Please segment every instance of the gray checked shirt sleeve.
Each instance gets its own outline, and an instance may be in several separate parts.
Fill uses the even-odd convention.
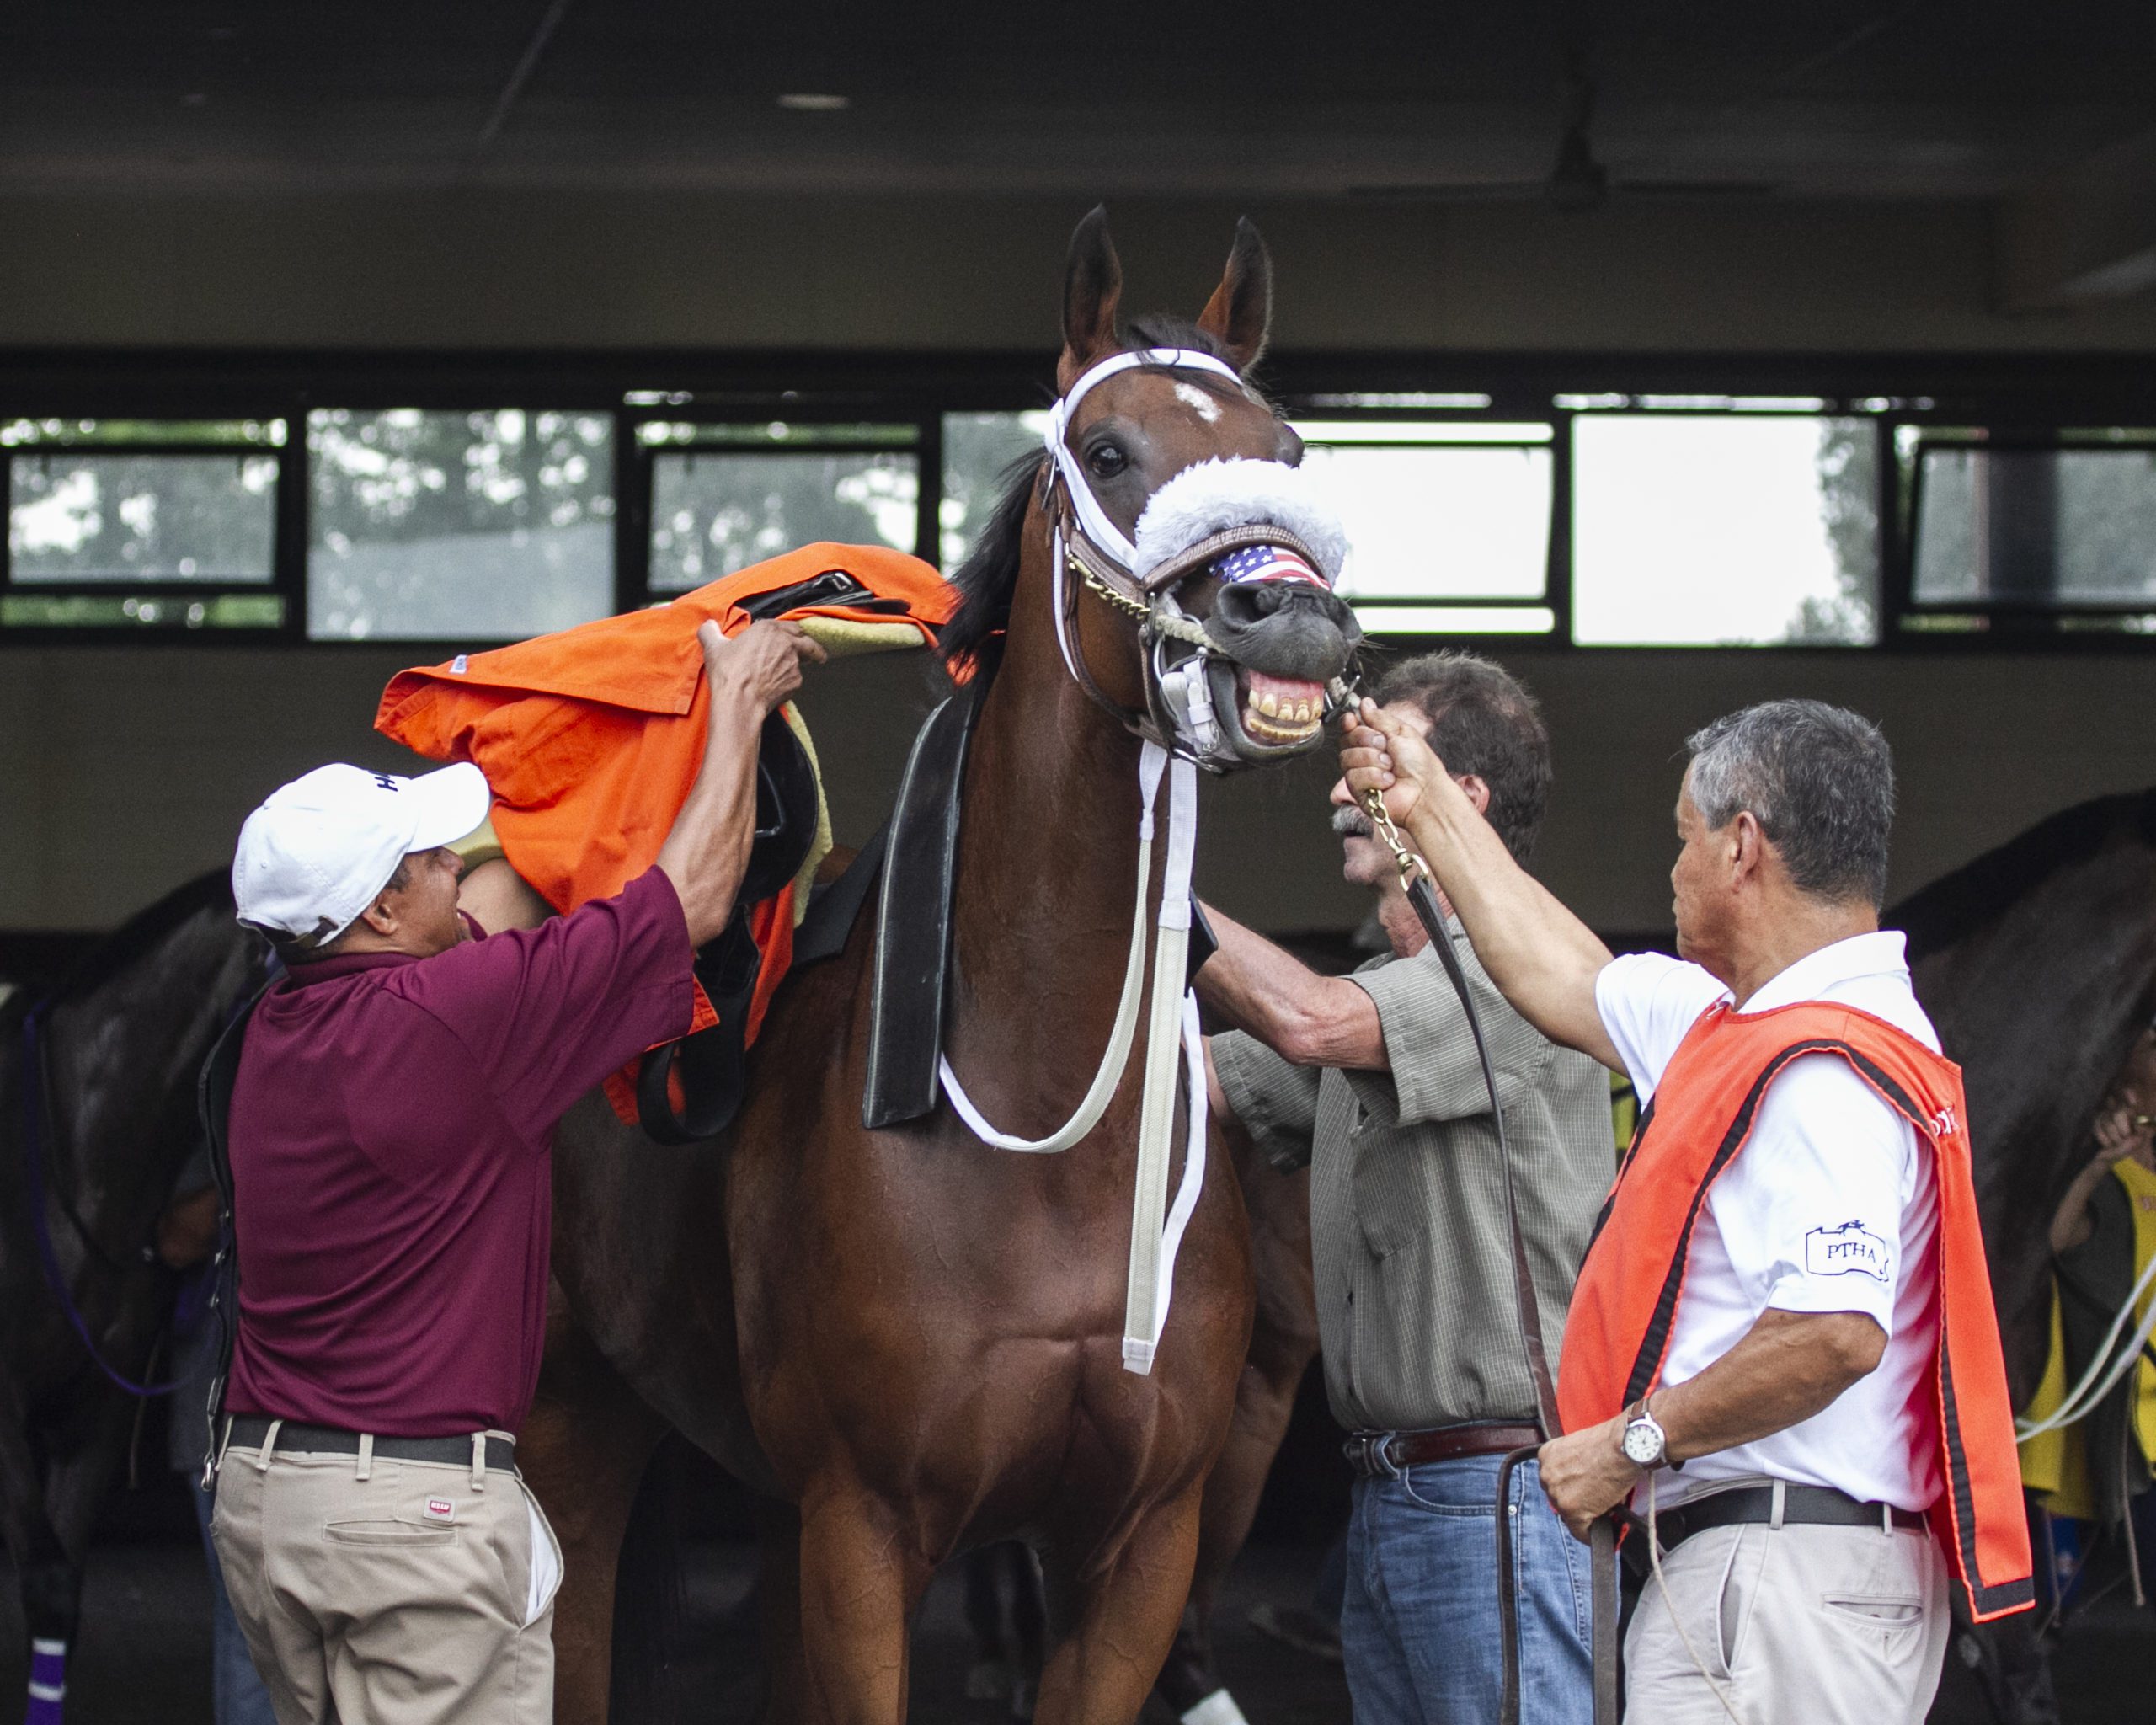
[[[1271,1163],[1284,1172],[1304,1167],[1310,1161],[1321,1078],[1318,1069],[1298,1066],[1246,1033],[1228,1032],[1209,1039],[1215,1071],[1231,1110]]]
[[[1348,979],[1365,991],[1377,1008],[1390,1071],[1355,1071],[1346,1074],[1359,1103],[1374,1119],[1387,1126],[1406,1126],[1459,1120],[1490,1114],[1490,1098],[1459,999],[1433,948],[1427,947],[1412,957],[1358,971]],[[1457,946],[1498,1081],[1499,1097],[1508,1113],[1540,1081],[1554,1049],[1505,1001],[1463,942]]]

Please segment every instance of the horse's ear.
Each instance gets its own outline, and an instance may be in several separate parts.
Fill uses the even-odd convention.
[[[1221,343],[1225,358],[1239,371],[1247,369],[1263,352],[1269,328],[1272,299],[1272,268],[1268,251],[1254,225],[1246,217],[1239,221],[1223,280],[1198,319],[1198,326]]]
[[[1122,280],[1119,262],[1108,232],[1105,207],[1097,205],[1080,223],[1073,234],[1068,258],[1063,310],[1064,345],[1058,368],[1059,392],[1066,392],[1091,362],[1119,345],[1115,325]]]

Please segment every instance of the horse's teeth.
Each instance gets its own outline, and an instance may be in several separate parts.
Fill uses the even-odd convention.
[[[1294,717],[1297,724],[1307,724],[1311,716],[1310,703],[1307,701],[1296,702]]]
[[[1279,704],[1277,697],[1268,692],[1257,697],[1257,705],[1258,712],[1268,718],[1278,717],[1279,710]]]

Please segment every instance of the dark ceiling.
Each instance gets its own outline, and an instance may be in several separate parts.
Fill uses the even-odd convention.
[[[1824,0],[1824,3],[1331,3],[1078,8],[947,0],[934,6],[790,0],[756,7],[675,0],[391,0],[361,7],[288,0],[14,0],[0,11],[0,189],[306,189],[472,184],[671,185],[752,190],[931,190],[1476,198],[1540,195],[1572,126],[1572,191],[1588,202],[1599,171],[1614,198],[1994,198],[2025,189],[2156,128],[2156,8],[2144,1]],[[799,95],[846,98],[845,108],[782,107]]]

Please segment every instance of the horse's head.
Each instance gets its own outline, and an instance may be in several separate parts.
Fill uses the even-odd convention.
[[[1241,377],[1262,350],[1270,318],[1271,264],[1255,227],[1241,222],[1222,281],[1194,325],[1139,322],[1128,343],[1116,328],[1121,270],[1100,209],[1075,232],[1065,282],[1058,400],[1035,496],[1051,536],[1054,613],[1065,663],[1081,685],[1128,725],[1219,772],[1301,753],[1315,746],[1361,633],[1348,606],[1331,590],[1347,550],[1342,529],[1299,470],[1301,441]]]

